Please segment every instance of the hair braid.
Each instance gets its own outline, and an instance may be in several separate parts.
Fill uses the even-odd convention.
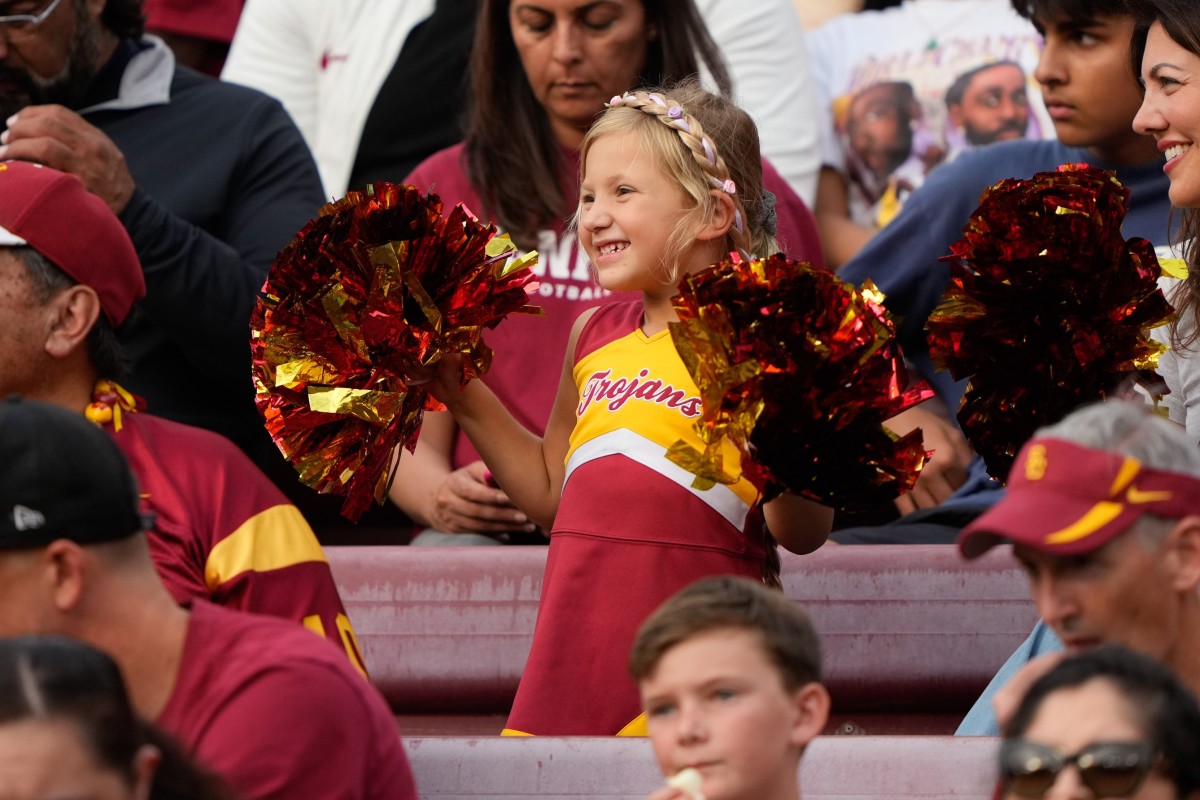
[[[734,222],[730,234],[739,249],[748,255],[753,249],[747,214],[728,167],[712,139],[705,133],[703,125],[678,102],[665,95],[655,92],[637,91],[613,98],[608,105],[632,108],[654,117],[675,132],[709,180],[713,187],[726,193],[733,202],[735,213]]]

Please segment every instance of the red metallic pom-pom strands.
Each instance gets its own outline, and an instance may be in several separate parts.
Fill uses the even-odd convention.
[[[776,256],[763,260],[727,261],[685,278],[673,303],[681,322],[670,325],[675,345],[700,391],[704,410],[695,428],[707,448],[702,454],[680,441],[668,456],[697,476],[697,486],[732,482],[741,469],[770,495],[782,489],[841,509],[867,507],[892,499],[913,486],[926,457],[919,430],[899,438],[882,426],[883,421],[931,395],[926,387],[908,389],[904,365],[893,344],[894,332],[877,292],[870,284],[860,292],[828,271]],[[743,454],[742,465],[723,465],[719,446],[727,436]]]
[[[481,225],[458,205],[444,218],[437,196],[424,196],[413,187],[382,183],[365,193],[352,192],[345,198],[325,206],[276,258],[251,322],[253,367],[257,405],[278,448],[297,470],[301,481],[315,490],[345,496],[341,514],[356,521],[372,501],[384,502],[398,444],[413,448],[420,430],[422,411],[442,408],[418,383],[448,351],[463,354],[463,382],[486,373],[492,356],[481,334],[512,312],[538,313],[527,303],[536,253],[517,258],[507,237],[495,237],[495,227]]]
[[[971,377],[957,416],[964,432],[995,478],[1006,479],[1017,452],[1039,427],[1054,423],[1083,403],[1099,400],[1130,380],[1158,383],[1150,373],[1164,347],[1148,338],[1145,331],[1169,320],[1173,311],[1155,282],[1161,273],[1152,246],[1144,239],[1123,240],[1120,225],[1127,211],[1129,192],[1111,173],[1084,165],[1067,165],[1028,180],[1006,179],[987,190],[947,261],[951,262],[951,282],[926,326],[933,362],[959,379]]]

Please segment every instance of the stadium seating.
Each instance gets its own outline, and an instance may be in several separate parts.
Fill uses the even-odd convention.
[[[454,738],[407,739],[405,745],[422,797],[443,800],[466,800],[470,798],[602,798],[606,800],[642,800],[663,782],[646,739],[590,738],[528,738],[506,739],[495,737],[478,739]],[[800,783],[805,800],[890,800],[910,798],[925,800],[989,800],[994,785],[997,739],[923,736],[868,736],[846,737],[820,737],[810,745],[802,761]]]
[[[783,555],[784,590],[807,609],[822,637],[827,684],[834,698],[834,716],[827,732],[850,734],[948,734],[999,666],[1031,629],[1036,617],[1023,575],[1005,547],[973,562],[964,562],[950,546],[830,546],[803,557]],[[391,548],[377,547],[327,547],[334,575],[361,643],[371,676],[399,715],[405,735],[478,735],[500,732],[530,646],[546,551],[544,547]]]

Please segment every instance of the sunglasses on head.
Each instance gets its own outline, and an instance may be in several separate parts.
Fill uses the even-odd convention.
[[[1097,799],[1126,797],[1136,791],[1157,760],[1153,746],[1147,742],[1096,742],[1072,755],[1063,755],[1051,748],[1020,738],[1004,741],[1000,753],[1001,778],[1008,792],[1024,798],[1041,798],[1054,785],[1060,772],[1068,765],[1074,765],[1080,774],[1081,780]]]

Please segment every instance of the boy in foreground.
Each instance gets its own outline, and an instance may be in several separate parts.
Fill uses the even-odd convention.
[[[824,728],[830,709],[830,696],[821,681],[820,651],[817,635],[805,613],[782,593],[745,578],[717,577],[697,581],[670,598],[645,621],[634,642],[629,667],[639,686],[654,752],[669,785],[651,795],[649,800],[799,800],[798,763],[808,743]]]

